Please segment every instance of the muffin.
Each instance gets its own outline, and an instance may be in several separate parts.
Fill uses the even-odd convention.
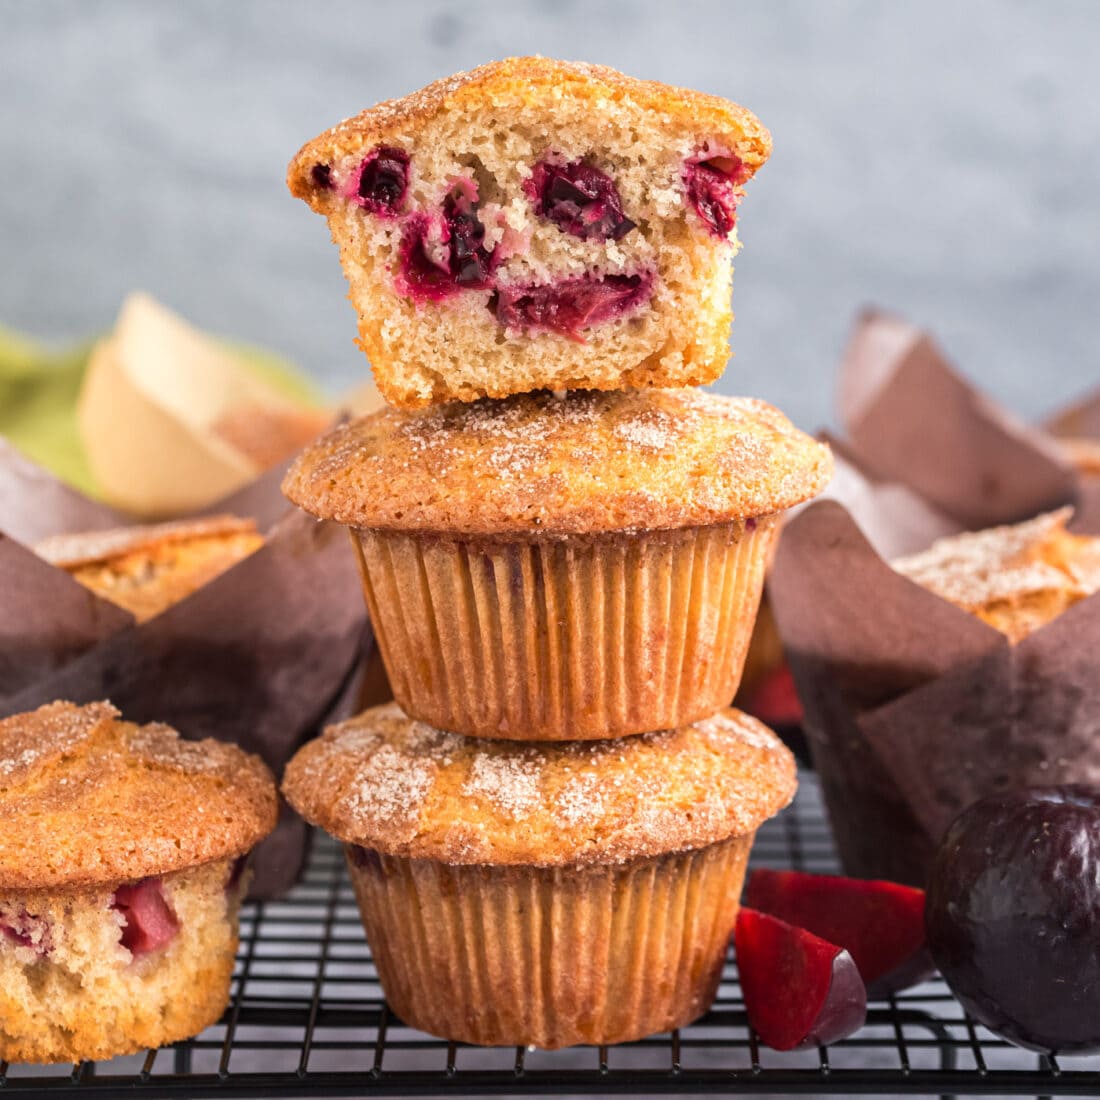
[[[238,910],[246,883],[243,858],[275,825],[277,798],[271,776],[257,758],[217,741],[186,742],[166,726],[125,724],[108,702],[81,706],[60,702],[0,721],[0,1061],[73,1062],[131,1053],[190,1037],[217,1020],[227,1003],[238,938]]]
[[[308,142],[288,166],[289,190],[327,218],[358,311],[360,340],[385,400],[406,409],[451,400],[469,401],[540,389],[682,386],[715,380],[729,356],[731,261],[737,250],[736,211],[744,185],[771,154],[771,136],[750,112],[721,98],[628,77],[605,67],[531,57],[508,59],[447,78],[402,99],[380,103]]]
[[[1100,439],[1082,436],[1078,437],[1067,436],[1054,438],[1064,457],[1073,465],[1081,477],[1090,479],[1100,477]]]
[[[34,547],[39,556],[70,573],[74,579],[97,594],[131,612],[139,623],[146,621],[187,596],[259,548],[264,542],[253,521],[225,514],[206,518],[49,537]]]
[[[729,709],[688,727],[617,741],[533,746],[468,739],[415,722],[390,703],[334,727],[302,749],[288,767],[282,790],[298,812],[345,843],[352,880],[387,1002],[405,1023],[448,1039],[488,1045],[533,1045],[545,1048],[626,1041],[685,1025],[707,1010],[715,993],[737,911],[745,865],[756,827],[791,801],[797,784],[792,757],[772,733],[749,716]]]
[[[1100,539],[1072,534],[1065,528],[1074,511],[1065,507],[1018,524],[968,532],[938,540],[928,550],[892,562],[894,569],[951,603],[967,611],[1006,635],[1013,642],[1017,642],[1100,588]]]
[[[600,739],[686,725],[727,705],[735,695],[779,512],[819,492],[832,470],[830,452],[760,400],[725,398],[690,389],[521,395],[412,413],[388,408],[337,428],[304,451],[284,480],[284,492],[308,513],[349,526],[360,558],[366,601],[395,698],[408,714],[439,728],[474,736],[526,740]]]

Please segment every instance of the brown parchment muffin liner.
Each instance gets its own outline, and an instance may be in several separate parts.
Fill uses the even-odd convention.
[[[768,556],[777,528],[776,515],[708,527],[521,540],[474,536],[461,538],[371,530],[353,531],[372,623],[396,700],[409,715],[439,728],[471,736],[544,741],[602,739],[687,725],[729,704],[736,692],[761,593]]]
[[[278,466],[210,509],[253,519],[265,537],[263,547],[161,613],[139,625],[130,613],[97,596],[29,549],[45,537],[123,527],[132,521],[64,485],[0,438],[0,717],[24,712],[59,699],[83,703],[109,698],[134,722],[165,721],[193,739],[211,735],[258,753],[276,775],[311,731],[354,710],[354,667],[374,649],[364,610],[356,594],[357,570],[339,526],[319,523],[289,507],[278,489],[284,470]],[[307,856],[308,834],[304,823],[285,808],[275,833],[260,844],[254,862],[253,897],[276,898],[294,884]]]
[[[1100,593],[1084,599],[1018,642],[889,567],[841,504],[830,500],[812,503],[785,527],[769,581],[769,591],[805,713],[805,730],[846,874],[924,885],[930,859],[952,820],[979,797],[1030,786],[1066,783],[1100,784],[1100,688],[1095,655],[1100,647]]]
[[[444,1038],[483,1045],[532,1045],[550,1050],[576,1044],[613,1044],[684,1026],[706,1012],[716,994],[754,833],[693,850],[622,864],[553,867],[462,865],[392,857],[350,845],[346,848],[352,882],[387,1001],[404,1023]]]

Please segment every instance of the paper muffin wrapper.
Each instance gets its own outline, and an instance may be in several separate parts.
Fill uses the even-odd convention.
[[[359,554],[366,600],[395,698],[408,714],[439,728],[473,736],[545,741],[599,739],[687,725],[729,704],[736,692],[759,601],[777,516],[702,528],[510,541],[488,537],[457,538],[366,530],[352,531]]]
[[[1100,687],[1094,656],[1100,646],[1100,593],[1087,597],[1016,643],[989,625],[892,569],[876,552],[848,512],[834,500],[812,503],[785,528],[769,581],[769,591],[806,716],[805,727],[844,870],[851,875],[924,885],[931,859],[952,820],[980,797],[1031,786],[1069,783],[1100,784]]]
[[[484,1045],[532,1045],[550,1050],[574,1044],[612,1044],[687,1025],[708,1010],[718,987],[752,841],[752,833],[702,848],[619,865],[549,867],[462,865],[391,857],[349,845],[347,852],[352,881],[385,996],[392,1009],[406,1024],[446,1039]]]

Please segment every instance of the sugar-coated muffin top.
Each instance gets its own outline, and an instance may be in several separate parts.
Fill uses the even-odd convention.
[[[187,596],[259,548],[265,542],[254,521],[230,515],[218,515],[204,518],[53,536],[35,545],[37,555],[65,570],[88,589],[130,611],[141,623]]]
[[[783,414],[761,400],[723,397],[693,389],[596,392],[575,390],[561,397],[545,392],[411,412],[387,408],[334,429],[305,450],[288,473],[282,488],[291,500],[314,515],[355,527],[464,534],[551,535],[703,526],[774,513],[814,496],[827,484],[833,466],[828,448],[792,426]]]
[[[1088,437],[1062,437],[1055,440],[1063,454],[1077,470],[1082,475],[1088,478],[1093,478],[1100,474],[1100,439]]]
[[[532,745],[461,737],[414,721],[392,703],[376,707],[330,729],[300,750],[288,767],[282,791],[301,814],[342,841],[393,855],[459,864],[536,865],[617,863],[697,848],[750,832],[790,802],[797,786],[794,759],[777,737],[755,719],[731,708],[689,727],[613,740]]]
[[[329,200],[325,188],[317,186],[312,174],[314,166],[340,156],[355,154],[381,141],[404,138],[441,113],[473,105],[492,107],[506,120],[510,109],[544,105],[549,113],[565,96],[587,102],[594,113],[606,110],[607,105],[630,101],[642,110],[667,119],[670,129],[714,133],[740,158],[748,178],[767,160],[772,148],[770,133],[751,112],[727,99],[653,81],[638,80],[605,66],[531,56],[504,59],[440,79],[403,98],[384,101],[342,122],[307,143],[294,158],[287,173],[290,191],[320,208]]]
[[[133,881],[243,854],[275,828],[278,800],[272,777],[259,758],[218,740],[186,741],[164,724],[137,725],[119,720],[119,712],[107,702],[84,705],[56,702],[0,721],[0,889],[32,889]]]
[[[1086,596],[1100,590],[1100,539],[1072,534],[1064,529],[1073,509],[1065,508],[1020,523],[960,534],[938,540],[927,550],[891,563],[897,571],[1001,631],[1013,641],[1019,641]]]

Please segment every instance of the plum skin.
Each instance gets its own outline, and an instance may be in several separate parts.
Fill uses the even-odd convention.
[[[858,967],[871,999],[884,998],[930,977],[935,969],[924,940],[924,891],[896,883],[849,878],[791,870],[756,869],[750,876],[744,893],[744,904],[803,928],[821,938],[847,949]]]
[[[856,1033],[866,1020],[866,989],[849,951],[781,919],[742,905],[733,932],[744,1003],[750,1024],[765,1044],[780,1051],[828,1045]]]
[[[998,794],[978,801],[962,813],[949,828],[933,862],[927,893],[925,919],[928,944],[938,968],[965,1009],[988,1029],[1019,1046],[1043,1052],[1086,1052],[1100,1049],[1100,791],[1084,786],[1068,785]]]

